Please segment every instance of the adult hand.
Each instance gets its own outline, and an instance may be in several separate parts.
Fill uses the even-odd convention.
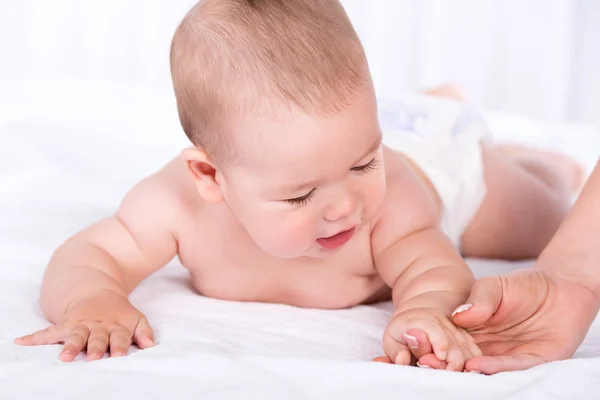
[[[466,328],[482,351],[484,355],[470,358],[465,365],[465,370],[492,374],[497,372],[526,369],[546,362],[566,359],[572,356],[583,340],[596,316],[600,302],[598,297],[591,289],[575,280],[551,272],[535,269],[522,269],[504,276],[483,278],[477,281],[466,304],[473,304],[469,308],[455,314],[453,318],[457,325]]]

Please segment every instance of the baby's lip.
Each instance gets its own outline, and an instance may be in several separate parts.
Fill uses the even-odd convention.
[[[356,228],[356,226],[355,225],[348,228],[341,230],[334,234],[330,236],[318,238],[321,239],[327,239],[332,238],[343,233],[351,230],[352,229]]]
[[[331,236],[317,239],[317,241],[323,248],[328,249],[335,249],[340,247],[350,240],[354,233],[356,226],[354,226],[349,229],[347,229],[336,234]]]

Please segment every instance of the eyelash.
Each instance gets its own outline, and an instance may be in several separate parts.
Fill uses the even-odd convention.
[[[310,192],[303,196],[296,198],[284,200],[293,205],[299,206],[303,206],[307,204],[312,198],[316,189],[312,189]],[[375,158],[368,163],[362,166],[356,167],[350,169],[357,172],[366,173],[371,171],[377,168],[379,164],[379,160]]]
[[[368,163],[362,166],[352,168],[351,170],[354,171],[359,172],[366,173],[373,170],[377,168],[379,164],[379,160],[375,158]]]
[[[310,201],[314,194],[315,190],[316,189],[312,189],[310,192],[303,196],[296,198],[286,200],[286,203],[287,202],[294,205],[301,206],[305,205]]]

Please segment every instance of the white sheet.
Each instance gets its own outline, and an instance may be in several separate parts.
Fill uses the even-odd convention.
[[[59,346],[25,348],[12,345],[13,338],[47,326],[37,304],[41,275],[52,250],[73,232],[112,212],[130,185],[168,160],[186,143],[177,122],[171,94],[128,92],[116,86],[105,87],[78,86],[79,82],[0,82],[0,161],[0,314],[0,399],[215,398],[297,399],[432,398],[454,399],[475,398],[598,398],[600,394],[600,323],[598,319],[573,360],[548,364],[526,371],[501,374],[489,377],[369,363],[370,358],[381,354],[381,336],[390,315],[390,303],[337,311],[309,310],[285,306],[218,301],[197,296],[189,287],[185,271],[176,262],[143,283],[132,295],[132,302],[146,314],[157,332],[158,347],[141,352],[133,350],[127,358],[65,364],[58,362]],[[501,138],[513,138],[562,148],[581,158],[589,168],[597,158],[600,147],[600,133],[592,128],[541,124],[518,117],[492,113],[489,118]],[[522,264],[473,260],[469,262],[478,276],[503,273]]]

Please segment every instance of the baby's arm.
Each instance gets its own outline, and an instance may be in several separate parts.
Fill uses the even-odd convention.
[[[438,359],[446,362],[449,369],[462,370],[466,359],[479,351],[464,330],[457,328],[450,318],[454,309],[466,300],[474,280],[472,273],[450,241],[438,227],[438,214],[434,202],[414,175],[406,173],[401,177],[402,183],[389,188],[387,206],[378,224],[371,235],[375,262],[384,281],[391,287],[395,310],[394,316],[385,333],[383,342],[385,354],[394,362],[407,365],[411,360],[411,352],[417,359],[428,352],[433,351]]]
[[[73,236],[57,249],[50,261],[43,279],[40,304],[45,316],[55,325],[45,330],[17,339],[17,344],[30,345],[65,343],[61,357],[62,361],[72,361],[86,346],[89,359],[101,359],[109,346],[111,355],[125,355],[133,339],[142,348],[154,345],[153,333],[145,317],[128,302],[128,295],[142,280],[168,263],[176,255],[177,245],[173,232],[178,208],[175,196],[165,176],[165,172],[161,171],[137,184],[126,196],[115,216],[100,221]]]

